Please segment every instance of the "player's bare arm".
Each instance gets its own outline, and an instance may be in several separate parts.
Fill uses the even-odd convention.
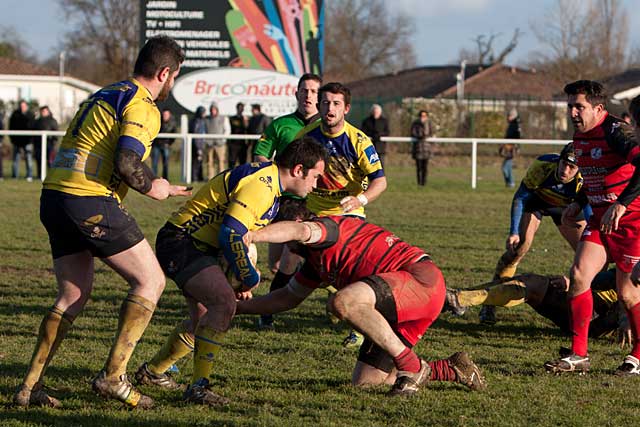
[[[188,196],[192,194],[187,187],[171,185],[168,181],[162,178],[157,178],[146,164],[142,162],[140,155],[134,151],[122,148],[116,154],[116,169],[120,176],[129,187],[156,200],[163,200],[171,196]]]
[[[385,175],[372,180],[371,181],[366,191],[357,196],[348,196],[341,200],[341,204],[345,213],[346,213],[363,206],[377,199],[387,188],[387,181]]]
[[[273,314],[290,310],[298,306],[313,290],[306,288],[301,285],[290,285],[287,286],[269,293],[263,296],[244,301],[237,301],[236,314]],[[302,292],[294,291],[290,290],[292,286],[296,288],[304,288]]]
[[[247,233],[247,238],[243,241],[251,243],[269,242],[270,243],[283,243],[291,241],[297,241],[306,242],[311,238],[313,223],[303,223],[292,221],[282,221],[277,223],[269,225],[259,230]]]

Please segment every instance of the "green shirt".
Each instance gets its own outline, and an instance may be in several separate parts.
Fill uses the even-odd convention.
[[[305,120],[298,111],[276,118],[265,130],[256,144],[253,155],[262,156],[271,159],[274,153],[280,153],[291,143],[302,128],[318,119],[319,115],[317,114]]]

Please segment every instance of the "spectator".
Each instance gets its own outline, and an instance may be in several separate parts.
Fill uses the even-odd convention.
[[[153,141],[151,154],[152,160],[152,169],[154,174],[158,177],[158,164],[161,157],[163,166],[162,173],[162,177],[168,180],[171,145],[175,142],[175,138],[157,138]],[[167,108],[163,108],[161,115],[161,125],[159,133],[177,133],[177,125],[171,111]]]
[[[252,115],[249,119],[247,130],[248,134],[258,135],[262,135],[267,127],[270,123],[270,119],[265,115],[261,113],[261,106],[258,104],[252,104],[251,108],[252,110]],[[254,139],[250,144],[251,148],[249,151],[250,154],[253,153],[256,142]]]
[[[211,140],[207,140],[207,147],[206,152],[208,172],[208,179],[212,178],[217,174],[225,170],[227,163],[227,139],[221,138]],[[217,134],[229,135],[231,131],[230,123],[227,117],[220,115],[218,105],[213,101],[210,106],[210,114],[207,120],[208,133]],[[217,173],[215,166],[217,162]]]
[[[13,155],[12,178],[18,178],[19,170],[19,163],[21,152],[23,153],[26,165],[26,177],[27,181],[32,181],[32,166],[33,144],[30,136],[25,136],[11,135],[11,141],[13,148]],[[9,130],[28,130],[32,129],[34,118],[33,113],[30,112],[26,101],[21,100],[17,109],[11,114],[9,121]]]
[[[373,104],[371,108],[370,114],[362,123],[361,129],[366,135],[370,137],[379,156],[381,163],[384,167],[384,161],[386,150],[386,142],[381,141],[381,137],[390,135],[388,120],[382,116],[382,107],[377,104]]]
[[[193,138],[192,143],[192,182],[200,182],[204,181],[203,168],[203,159],[204,155],[205,139],[201,138]],[[189,124],[189,133],[198,134],[204,134],[208,133],[205,115],[206,110],[203,106],[199,106]]]
[[[433,136],[433,129],[426,110],[420,110],[418,119],[413,122],[411,128],[411,135],[414,139],[412,149],[412,157],[416,162],[417,180],[417,184],[421,186],[425,186],[427,181],[428,171],[428,164],[431,154],[431,144],[427,139]]]
[[[58,130],[58,123],[52,115],[48,106],[42,106],[39,110],[39,116],[34,125],[34,130],[50,130],[54,131]],[[46,157],[47,169],[52,165],[55,155],[55,148],[58,138],[52,135],[47,137],[46,150]],[[33,142],[34,144],[34,154],[37,172],[38,176],[40,176],[41,164],[41,154],[42,146],[40,138],[36,138]]]
[[[241,165],[247,162],[247,140],[232,140],[227,141],[228,153],[228,169],[235,167],[236,163]],[[243,115],[244,109],[244,104],[240,102],[236,104],[236,115],[230,117],[229,119],[231,130],[231,134],[247,134],[248,119]]]
[[[515,186],[515,182],[512,171],[513,163],[513,158],[518,154],[519,148],[516,144],[502,144],[499,149],[499,155],[503,158],[502,171],[506,187],[512,188]],[[520,139],[521,137],[520,118],[516,109],[511,109],[508,114],[507,118],[508,124],[504,139]]]

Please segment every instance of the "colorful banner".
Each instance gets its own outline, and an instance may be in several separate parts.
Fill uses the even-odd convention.
[[[298,76],[308,72],[322,74],[323,62],[323,23],[324,9],[323,0],[176,0],[172,1],[156,0],[141,0],[141,44],[154,35],[167,35],[175,39],[185,49],[186,59],[168,105],[177,112],[193,112],[200,104],[206,107],[213,101],[220,103],[221,114],[234,115],[236,102],[262,104],[264,114],[274,116],[295,110],[295,100],[288,90],[272,90],[264,88],[280,88],[297,83]],[[260,90],[247,90],[258,86]]]

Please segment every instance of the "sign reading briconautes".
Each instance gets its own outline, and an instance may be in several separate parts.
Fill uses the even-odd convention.
[[[323,25],[324,9],[323,0],[177,0],[171,1],[141,0],[141,44],[155,35],[166,35],[175,39],[185,51],[186,58],[168,104],[171,109],[193,112],[199,106],[208,106],[213,102],[218,103],[221,114],[234,115],[236,103],[261,104],[263,113],[274,117],[295,110],[294,94],[299,76],[308,72],[321,74],[323,67]]]

